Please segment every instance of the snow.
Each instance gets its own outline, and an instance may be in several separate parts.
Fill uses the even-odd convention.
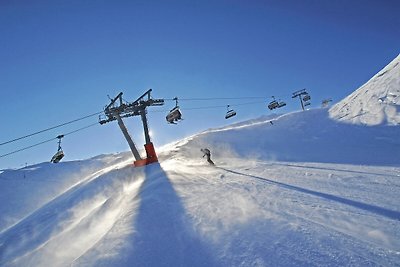
[[[274,118],[274,125],[269,124],[269,118],[207,131],[166,146],[159,150],[160,164],[153,164],[143,168],[132,168],[132,156],[128,153],[100,156],[87,160],[55,164],[45,163],[16,170],[6,170],[0,174],[1,191],[0,246],[0,261],[2,266],[262,266],[395,266],[400,264],[400,154],[399,127],[365,127],[340,123],[330,119],[326,108],[284,115]],[[200,151],[200,147],[210,147],[216,167],[208,166]]]
[[[355,91],[350,95],[335,105],[329,110],[332,118],[345,122],[357,124],[370,125],[379,125],[383,124],[396,125],[400,124],[400,53],[396,58],[383,69],[374,76],[365,84]]]
[[[137,168],[132,167],[133,156],[128,152],[109,155],[100,155],[91,159],[54,164],[44,163],[15,170],[4,170],[0,175],[0,266],[400,266],[400,126],[372,125],[370,117],[363,117],[362,122],[368,126],[344,122],[332,117],[332,109],[316,109],[281,115],[267,116],[217,129],[211,129],[157,149],[160,162]],[[199,149],[209,147],[216,166],[208,165]],[[383,102],[399,100],[387,93],[384,99],[380,93],[374,92]],[[376,103],[369,101],[363,110],[371,111]],[[386,117],[387,123],[396,120],[394,116]],[[396,66],[378,78],[390,73]]]
[[[226,154],[233,153],[241,157],[261,158],[271,160],[296,161],[316,162],[384,165],[399,164],[400,153],[398,149],[400,142],[400,127],[365,127],[357,125],[337,123],[331,120],[326,109],[317,109],[298,113],[298,112],[283,115],[271,125],[268,119],[253,123],[251,127],[240,126],[206,131],[187,143],[198,149],[207,145],[212,146],[215,154],[222,157]],[[185,150],[188,157],[192,153]]]

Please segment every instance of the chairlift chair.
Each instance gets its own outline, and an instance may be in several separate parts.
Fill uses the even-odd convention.
[[[307,102],[303,105],[306,106],[308,106],[312,103],[308,102]]]
[[[167,122],[171,124],[176,124],[177,121],[182,120],[182,114],[179,108],[180,107],[174,107],[168,114],[166,117]]]
[[[326,99],[322,101],[322,107],[327,107],[328,106],[331,101],[332,103],[332,99]]]
[[[52,157],[51,162],[53,163],[57,163],[64,157],[64,153],[61,149],[60,151],[57,151],[55,155]]]
[[[63,136],[65,135],[60,135],[56,137],[60,140],[58,140],[58,150],[52,158],[51,161],[53,163],[57,163],[64,157],[64,153],[61,147],[61,138],[65,137]]]
[[[236,113],[233,109],[229,109],[229,105],[227,105],[227,112],[225,116],[225,120],[226,119],[230,118],[236,115]]]
[[[303,98],[303,101],[307,101],[311,99],[310,95],[306,94]]]
[[[182,114],[179,108],[178,103],[178,99],[176,96],[173,100],[177,101],[176,102],[176,104],[174,108],[170,110],[166,117],[167,122],[171,124],[176,124],[177,121],[182,120]]]
[[[268,106],[269,109],[271,110],[275,109],[279,107],[279,103],[275,100],[274,100],[270,102]]]

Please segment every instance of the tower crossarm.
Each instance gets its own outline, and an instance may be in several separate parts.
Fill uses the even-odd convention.
[[[111,99],[111,103],[104,108],[104,114],[106,115],[106,119],[100,120],[100,124],[104,124],[112,121],[117,120],[116,113],[122,118],[141,115],[142,111],[144,112],[145,109],[150,106],[160,106],[164,105],[164,99],[155,99],[151,98],[151,93],[152,89],[150,89],[138,98],[138,99],[131,103],[123,103],[122,98],[123,93],[121,92],[113,99]]]

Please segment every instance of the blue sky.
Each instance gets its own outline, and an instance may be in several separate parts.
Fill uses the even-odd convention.
[[[291,99],[292,92],[306,87],[312,98],[312,107],[319,107],[323,99],[330,98],[337,102],[358,88],[400,53],[400,1],[234,1],[17,1],[1,0],[0,5],[0,86],[2,95],[0,143],[101,111],[109,102],[107,95],[113,97],[122,91],[124,99],[132,101],[152,87],[154,98],[217,98],[216,100],[180,101],[185,120],[180,125],[166,125],[165,115],[175,104],[167,100],[165,107],[150,107],[149,121],[153,134],[153,142],[158,146],[206,129],[272,113],[266,108],[272,94],[289,104],[278,112],[284,113],[301,109],[297,101]],[[65,137],[62,144],[66,155],[65,160],[83,159],[100,154],[125,151],[129,149],[116,123],[110,123],[102,126],[98,125]],[[57,148],[57,142],[53,141],[0,159],[0,169],[11,167],[16,168],[49,160]],[[96,122],[96,116],[15,142],[0,146],[0,155],[50,139]],[[142,147],[143,135],[139,118],[130,118],[125,121],[138,147]],[[237,111],[237,116],[226,122],[224,117],[228,103]],[[191,108],[215,106],[220,108],[195,109]],[[242,98],[233,100],[221,99],[229,97]],[[247,99],[243,97],[262,97],[255,99]],[[258,102],[251,105],[243,105],[250,102]]]

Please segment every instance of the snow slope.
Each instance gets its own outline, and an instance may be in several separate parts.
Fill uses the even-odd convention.
[[[367,125],[379,125],[383,124],[396,125],[400,124],[400,54],[396,58],[383,69],[374,76],[366,83],[347,97],[335,105],[330,110],[330,114],[332,118],[342,121],[351,123]]]
[[[260,158],[264,160],[272,160],[302,162],[313,162],[380,165],[400,165],[400,127],[391,127],[383,126],[367,127],[356,125],[340,123],[329,118],[328,109],[315,109],[302,112],[296,112],[283,115],[273,120],[272,126],[269,119],[263,119],[246,126],[246,124],[207,131],[185,140],[196,154],[201,147],[210,146],[217,157],[223,157],[232,153],[238,157],[253,158]],[[185,156],[192,157],[192,152],[184,150]]]
[[[104,155],[88,160],[55,164],[45,163],[17,170],[7,170],[0,174],[0,266],[400,266],[400,127],[377,126],[367,127],[340,123],[329,118],[329,110],[319,109],[287,114],[274,118],[271,125],[269,117],[217,129],[212,129],[166,146],[158,151],[160,163],[132,169],[130,153]],[[200,151],[201,147],[210,147],[216,167],[208,166]]]

